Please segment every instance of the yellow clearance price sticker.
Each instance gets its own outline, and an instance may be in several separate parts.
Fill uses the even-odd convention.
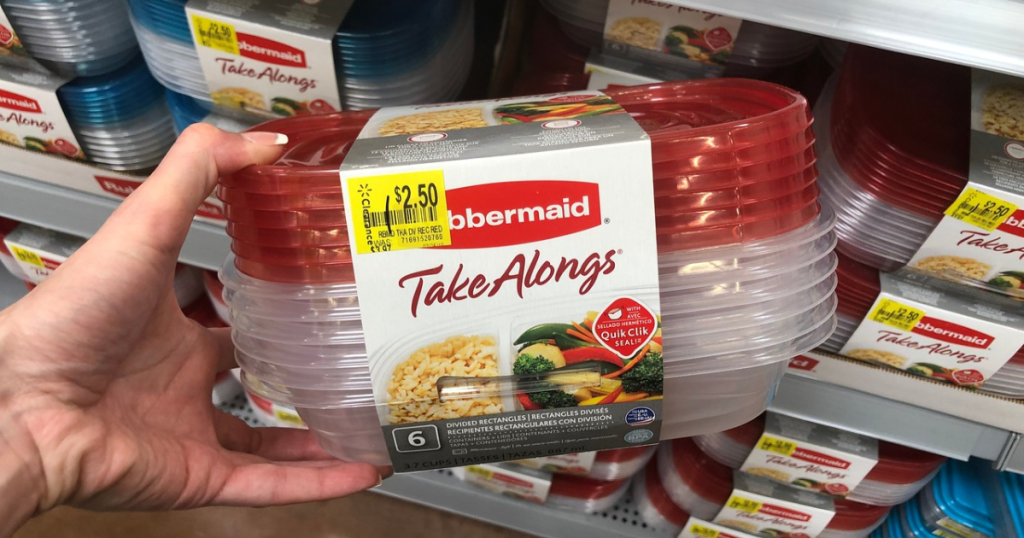
[[[727,507],[749,513],[757,513],[761,508],[763,503],[753,500],[734,495],[728,501],[726,505]]]
[[[236,55],[240,54],[238,42],[234,26],[231,24],[196,15],[192,15],[193,32],[196,44],[224,52]]]
[[[967,187],[953,205],[946,210],[945,215],[971,224],[989,231],[994,230],[1018,209],[1016,205],[973,188]]]
[[[695,523],[689,527],[689,533],[695,536],[710,538],[718,538],[720,532],[702,525]]]
[[[487,479],[491,479],[494,474],[493,472],[484,468],[476,466],[467,466],[466,471],[483,477]]]
[[[16,246],[10,246],[11,251],[17,259],[23,262],[40,267],[45,267],[45,266],[41,258],[35,253]]]
[[[274,414],[277,419],[285,422],[298,425],[302,425],[303,423],[300,417],[292,413],[279,409],[275,409]]]
[[[889,299],[882,299],[870,314],[868,319],[906,331],[911,331],[925,315],[924,311],[915,308]]]
[[[775,438],[768,435],[763,435],[759,441],[757,447],[761,450],[791,456],[795,451],[797,447],[797,443],[783,439]]]
[[[348,179],[349,199],[352,225],[358,254],[364,254],[451,245],[451,238],[443,175],[441,170],[425,171]]]

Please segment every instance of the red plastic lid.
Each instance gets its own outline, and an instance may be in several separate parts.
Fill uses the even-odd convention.
[[[837,252],[839,262],[836,273],[840,275],[840,280],[846,280],[866,286],[868,290],[872,292],[876,295],[881,292],[881,287],[879,274],[879,270],[866,264],[860,262],[842,253]]]
[[[733,224],[744,224],[752,222],[773,220],[796,213],[810,206],[817,206],[819,190],[815,182],[797,192],[770,199],[739,205],[735,207],[709,210],[681,211],[663,207],[663,204],[655,202],[656,229],[658,233],[671,233],[676,231],[695,230]]]
[[[689,438],[671,440],[672,458],[676,472],[692,491],[709,502],[721,505],[726,503],[733,489],[733,470],[709,457]]]
[[[0,217],[0,253],[11,254],[4,241],[5,236],[11,233],[20,223],[16,221],[2,217]]]
[[[555,474],[551,484],[550,494],[585,500],[603,499],[617,492],[628,479],[624,479],[613,481],[602,481],[579,476]]]
[[[232,239],[254,245],[277,247],[283,248],[290,247],[322,247],[345,246],[349,245],[349,240],[346,227],[304,228],[294,228],[290,229],[254,227],[228,222],[227,227],[227,233]]]
[[[874,506],[843,499],[834,499],[836,513],[826,528],[835,531],[856,531],[869,528],[882,519],[886,517],[890,510],[891,506]]]
[[[761,437],[764,431],[766,419],[766,415],[762,414],[753,420],[744,424],[723,432],[734,441],[744,446],[753,448]]]
[[[676,505],[668,494],[661,481],[657,468],[657,464],[656,460],[652,460],[645,468],[644,473],[644,483],[645,489],[648,499],[653,507],[667,520],[673,524],[681,527],[685,525],[690,516],[685,510]]]
[[[810,165],[794,173],[768,179],[763,181],[732,185],[725,185],[718,189],[698,190],[687,188],[688,181],[685,176],[654,181],[656,201],[670,200],[673,205],[683,209],[712,209],[730,207],[746,203],[774,198],[804,189],[817,181],[818,173],[814,166]]]
[[[200,298],[181,310],[187,317],[195,321],[204,327],[209,328],[216,328],[227,327],[227,325],[221,320],[207,297],[201,296]]]
[[[603,463],[620,463],[635,460],[643,457],[654,447],[635,447],[633,448],[627,448],[612,450],[606,450],[597,452],[595,461]]]
[[[669,192],[706,191],[775,182],[779,179],[806,172],[816,161],[817,157],[813,146],[809,146],[797,153],[776,159],[740,167],[714,171],[700,171],[681,173],[676,172],[674,163],[656,163],[653,168],[655,193]]]
[[[589,82],[589,74],[583,72],[582,68],[577,72],[548,72],[526,73],[519,76],[513,90],[513,95],[524,96],[586,90]]]
[[[878,463],[867,476],[866,480],[876,481],[893,484],[912,484],[923,479],[940,466],[946,461],[946,457],[883,441],[879,441],[879,459]]]
[[[37,287],[36,284],[32,283],[33,282],[24,281],[27,290],[31,292],[32,291]]]
[[[771,220],[754,221],[737,225],[733,224],[710,228],[699,228],[680,230],[670,233],[658,232],[658,250],[663,253],[751,241],[777,236],[800,228],[813,221],[820,212],[820,205],[816,202],[806,206],[798,211]]]
[[[353,267],[351,263],[343,263],[331,265],[309,266],[282,266],[268,265],[235,257],[235,266],[243,273],[253,278],[272,282],[291,283],[297,284],[330,282],[331,283],[351,283],[355,282]]]
[[[204,282],[205,286],[211,295],[221,302],[223,302],[223,284],[219,279],[217,273],[213,271],[204,271]]]
[[[284,248],[256,246],[239,241],[233,241],[231,249],[238,257],[254,262],[285,266],[316,265],[347,263],[352,261],[350,246],[328,247],[316,247],[300,248],[292,247]]]

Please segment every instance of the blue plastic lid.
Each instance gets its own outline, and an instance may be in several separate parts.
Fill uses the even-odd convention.
[[[900,526],[900,531],[905,538],[933,538],[934,536],[927,527],[920,510],[917,497],[898,507],[898,514]]]
[[[931,485],[933,496],[938,507],[947,516],[957,522],[987,535],[994,536],[994,527],[990,508],[985,498],[984,486],[978,476],[973,472],[969,463],[951,460],[943,466]]]
[[[1018,474],[1007,472],[999,473],[1000,484],[1009,509],[1009,514],[1012,523],[1015,536],[1024,536],[1024,476]]]
[[[174,92],[170,90],[166,90],[166,98],[171,111],[176,129],[179,133],[192,124],[201,122],[210,112],[213,107],[189,96]]]

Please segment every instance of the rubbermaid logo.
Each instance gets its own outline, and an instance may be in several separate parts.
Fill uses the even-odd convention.
[[[132,194],[141,184],[140,182],[115,178],[100,176],[94,176],[99,185],[104,191],[115,195],[119,197],[125,198]],[[224,220],[223,212],[219,206],[203,201],[195,215],[213,219]]]
[[[14,35],[12,31],[6,27],[0,24],[0,44],[7,46],[13,43],[14,39]]]
[[[1024,237],[1024,210],[1018,209],[1001,224],[997,227],[1001,231],[1006,232],[1017,236]]]
[[[42,112],[40,104],[34,99],[18,94],[4,90],[0,90],[0,107],[25,112],[38,113]]]
[[[783,507],[767,504],[765,504],[760,507],[759,513],[777,517],[805,522],[809,521],[813,518],[811,515],[793,510]]]
[[[237,32],[238,45],[241,56],[272,64],[293,67],[306,67],[307,63],[304,51],[276,41],[257,36]]]
[[[484,248],[531,243],[568,235],[599,226],[602,222],[598,184],[573,181],[539,180],[485,184],[448,190],[446,194],[452,242],[450,247],[459,249]]]
[[[975,348],[986,349],[993,343],[994,337],[976,330],[954,323],[926,316],[913,328],[912,332],[930,337],[944,342],[962,345]]]
[[[825,454],[798,447],[792,455],[793,458],[821,465],[847,470],[851,464],[850,462]]]

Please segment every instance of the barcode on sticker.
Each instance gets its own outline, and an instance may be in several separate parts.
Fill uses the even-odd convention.
[[[766,435],[764,435],[760,440],[758,444],[758,448],[765,451],[772,452],[789,456],[793,454],[797,447],[796,443],[783,439],[776,438]]]
[[[881,299],[871,313],[868,319],[906,331],[911,331],[925,315],[923,311],[890,299]]]
[[[22,262],[40,267],[45,267],[45,265],[41,258],[35,253],[16,246],[11,245],[10,249],[16,258]]]
[[[355,178],[348,180],[349,205],[358,209],[351,219],[358,254],[376,253],[410,249],[446,246],[451,245],[451,236],[443,174],[439,169],[426,171]]]
[[[436,207],[421,207],[398,210],[382,211],[370,212],[368,216],[369,222],[371,227],[386,227],[398,225],[428,223],[433,223],[438,220]]]
[[[192,15],[192,21],[196,43],[200,45],[224,52],[236,55],[240,54],[237,36],[234,26],[231,24],[218,21],[197,15]]]
[[[957,200],[944,212],[948,216],[960,220],[984,229],[990,231],[995,229],[1017,210],[1017,206],[1011,203],[973,188],[967,187]]]
[[[762,503],[754,500],[734,495],[727,502],[726,506],[730,508],[749,513],[758,513],[762,506]]]

